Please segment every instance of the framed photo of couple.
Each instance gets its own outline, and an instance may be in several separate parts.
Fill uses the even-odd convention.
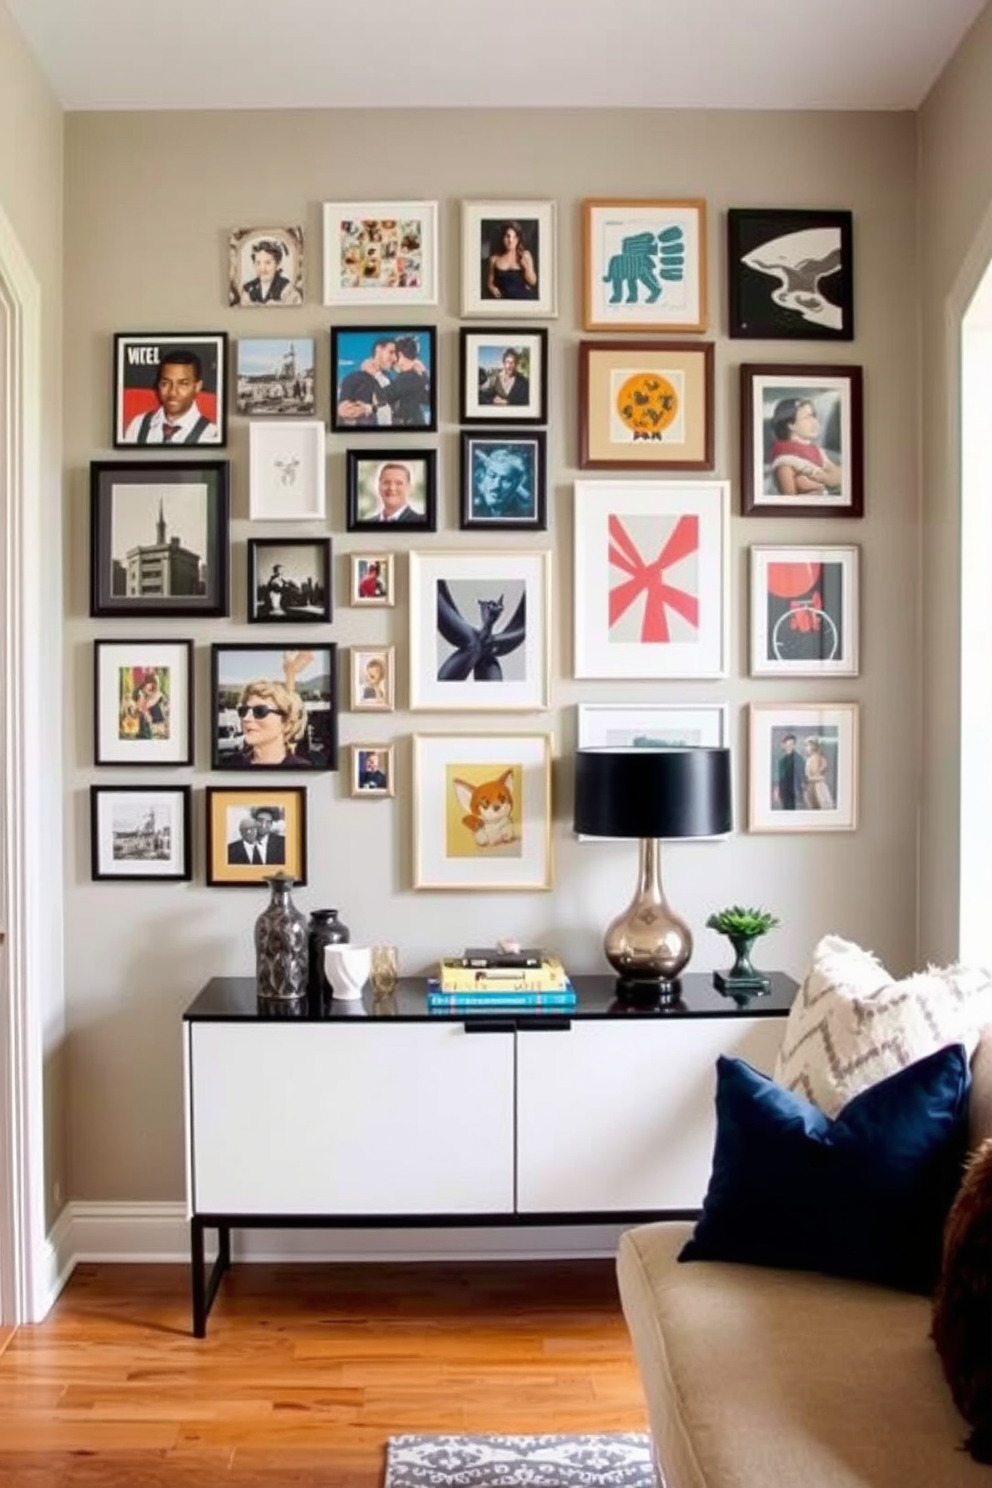
[[[265,881],[275,871],[287,872],[302,886],[307,882],[307,793],[305,787],[279,786],[273,789],[250,787],[243,788],[206,787],[207,884],[213,886],[264,887]]]
[[[749,830],[753,832],[792,833],[854,830],[858,822],[858,704],[846,703],[827,706],[800,704],[751,704],[749,726]]]
[[[843,365],[802,366],[746,364],[741,367],[741,465],[742,515],[755,517],[810,516],[862,517],[864,513],[862,367]]]
[[[554,318],[557,314],[556,258],[556,205],[554,201],[501,201],[467,200],[462,203],[462,316],[493,318]]]
[[[378,327],[331,327],[331,429],[337,432],[380,434],[398,429],[423,432],[437,430],[436,330],[433,326],[389,325]]]

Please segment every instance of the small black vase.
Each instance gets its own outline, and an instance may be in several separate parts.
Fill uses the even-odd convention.
[[[309,995],[315,1006],[319,1006],[320,999],[331,996],[331,990],[324,973],[324,950],[327,946],[350,942],[350,930],[338,919],[338,909],[330,908],[311,911],[308,940],[309,964]]]

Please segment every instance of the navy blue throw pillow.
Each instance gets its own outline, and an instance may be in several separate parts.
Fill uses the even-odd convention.
[[[948,1045],[860,1093],[832,1119],[802,1097],[778,1085],[741,1060],[721,1056],[717,1063],[717,1130],[712,1173],[701,1216],[679,1259],[728,1261],[822,1272],[924,1293],[933,1290],[940,1271],[943,1227],[960,1182],[967,1145],[968,1058],[963,1045]]]

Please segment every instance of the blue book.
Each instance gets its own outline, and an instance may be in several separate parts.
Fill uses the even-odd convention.
[[[436,980],[430,978],[427,985],[427,1003],[429,1009],[479,1009],[494,1008],[574,1007],[578,1000],[574,989],[541,991],[514,991],[489,993],[456,992],[452,993],[440,991]]]

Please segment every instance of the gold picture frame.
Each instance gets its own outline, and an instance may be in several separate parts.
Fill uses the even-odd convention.
[[[707,241],[706,202],[701,199],[651,199],[611,198],[584,200],[583,326],[588,330],[618,331],[701,332],[707,330]]]
[[[306,884],[307,860],[306,825],[307,808],[306,787],[276,787],[271,789],[264,787],[206,787],[207,885],[259,887],[276,872],[290,874],[298,884]],[[253,847],[262,833],[270,838],[264,850],[265,862],[250,861],[248,847]],[[255,823],[254,837],[247,826]]]

